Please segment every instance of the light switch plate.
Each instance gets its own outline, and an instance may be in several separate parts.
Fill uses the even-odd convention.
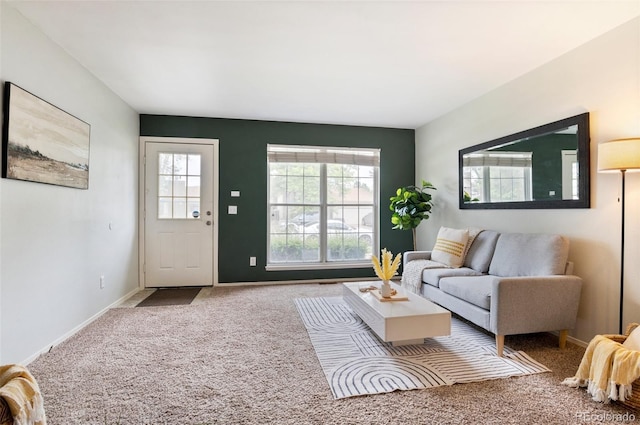
[[[237,206],[233,205],[229,205],[228,208],[228,214],[232,214],[233,215],[237,214]]]
[[[240,191],[234,190],[232,191],[231,192],[231,197],[240,197]]]

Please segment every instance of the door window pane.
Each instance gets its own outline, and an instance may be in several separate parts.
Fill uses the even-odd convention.
[[[159,178],[159,183],[158,190],[159,196],[167,196],[171,197],[173,194],[173,180],[171,176],[160,175]]]
[[[190,197],[196,197],[196,198],[200,196],[200,177],[198,176],[189,176],[187,179],[188,184],[187,185],[187,196]]]
[[[186,199],[184,198],[173,198],[173,218],[186,218]]]
[[[160,175],[172,175],[173,165],[173,154],[167,153],[159,153],[159,166],[158,171]]]
[[[187,201],[187,209],[188,217],[195,218],[199,217],[200,211],[200,200],[198,199],[189,198]]]
[[[201,156],[199,155],[190,154],[189,156],[188,154],[188,164],[187,162],[188,175],[196,176],[196,175],[200,176],[201,164]]]
[[[174,176],[173,183],[173,196],[176,197],[186,197],[186,177],[184,176]]]
[[[174,154],[174,165],[173,174],[176,175],[186,175],[187,173],[187,155],[185,154]]]
[[[160,197],[158,200],[158,219],[169,219],[173,217],[172,208],[172,198],[168,197]]]

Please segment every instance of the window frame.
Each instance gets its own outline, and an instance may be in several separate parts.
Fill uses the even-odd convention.
[[[295,270],[343,269],[372,267],[370,257],[359,260],[328,260],[327,255],[327,245],[330,235],[327,231],[328,219],[328,209],[335,207],[371,207],[373,212],[371,251],[372,255],[379,251],[379,236],[380,186],[379,182],[380,170],[380,149],[371,148],[332,147],[324,146],[267,144],[267,244],[266,271]],[[272,161],[269,156],[273,149],[280,149],[293,152],[298,151],[307,153],[312,151],[327,152],[349,152],[353,155],[373,155],[375,163],[372,167],[373,171],[373,200],[371,204],[354,203],[344,202],[337,204],[328,202],[328,183],[327,166],[331,164],[345,164],[345,158],[339,159],[334,162],[324,162],[322,153],[312,162],[304,162],[311,159],[303,154],[301,160],[288,162],[282,161]],[[271,214],[273,207],[315,207],[319,208],[319,261],[271,262],[271,249],[272,225]],[[271,202],[271,166],[272,162],[306,164],[311,163],[320,164],[320,187],[319,204]],[[336,158],[341,155],[337,153]]]

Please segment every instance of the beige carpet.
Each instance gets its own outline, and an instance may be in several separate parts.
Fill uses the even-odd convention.
[[[583,391],[560,385],[565,377],[573,375],[585,349],[571,345],[564,352],[556,348],[557,338],[547,334],[507,337],[506,342],[512,349],[523,350],[553,371],[549,373],[489,381],[334,400],[303,324],[294,305],[295,297],[340,296],[340,285],[285,285],[280,286],[203,289],[191,305],[148,308],[125,308],[113,309],[73,337],[31,363],[28,368],[40,383],[49,425],[66,424],[421,424],[579,424],[603,420],[610,422],[629,411],[623,406],[597,404]]]

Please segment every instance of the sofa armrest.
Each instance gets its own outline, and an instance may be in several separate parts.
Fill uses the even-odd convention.
[[[426,260],[430,260],[431,258],[431,251],[407,251],[403,253],[403,269],[409,261],[421,259]]]
[[[571,329],[575,326],[580,299],[582,281],[580,277],[572,275],[555,275],[551,276],[496,277],[492,284],[490,319],[491,332],[504,335]]]
[[[569,261],[566,262],[564,274],[567,275],[571,275],[573,274],[574,264],[573,262]]]

